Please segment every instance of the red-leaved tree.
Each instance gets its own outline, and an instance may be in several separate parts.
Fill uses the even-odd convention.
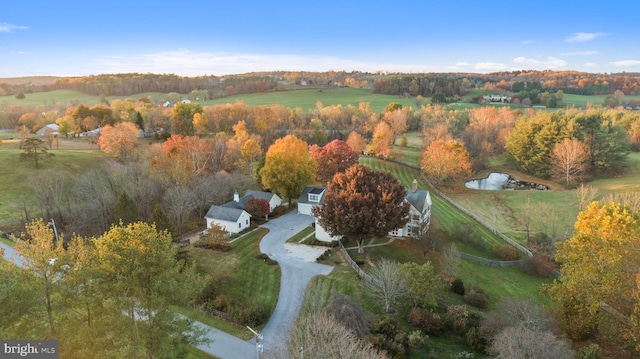
[[[254,217],[265,218],[270,212],[270,206],[268,201],[264,199],[260,198],[252,198],[247,201],[245,210]]]
[[[318,165],[316,171],[315,178],[324,182],[331,180],[335,174],[344,172],[350,167],[358,162],[359,155],[344,141],[336,139],[322,147],[313,144],[310,149],[312,158],[315,159]]]
[[[406,189],[390,172],[372,170],[368,167],[360,165],[354,165],[345,172],[336,174],[329,186],[328,192],[324,197],[322,206],[317,206],[312,209],[313,214],[317,217],[320,225],[332,236],[340,235],[356,239],[358,243],[360,254],[364,251],[362,246],[364,241],[374,237],[387,235],[391,230],[404,226],[408,222],[409,203],[405,201]]]

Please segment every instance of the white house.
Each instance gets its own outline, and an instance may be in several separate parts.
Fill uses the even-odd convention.
[[[207,228],[211,228],[212,224],[215,224],[220,226],[230,233],[238,233],[247,228],[249,228],[251,215],[243,209],[221,206],[217,206],[211,206],[205,217],[207,224]]]
[[[320,204],[328,188],[320,187],[308,186],[303,189],[302,193],[298,199],[298,214],[312,215],[311,208]]]
[[[417,190],[417,179],[413,180],[411,189],[407,189],[407,193],[405,198],[410,204],[409,222],[404,227],[393,230],[389,234],[393,236],[411,236],[417,234],[421,226],[425,226],[425,230],[429,229],[432,203],[430,193],[426,190]]]
[[[424,225],[425,230],[429,228],[432,203],[430,193],[426,190],[417,190],[417,180],[414,180],[410,189],[407,189],[405,200],[410,203],[409,222],[402,227],[389,232],[389,235],[398,237],[411,236],[418,233],[419,229]],[[307,214],[311,215],[311,208],[315,205],[321,205],[322,198],[326,192],[326,188],[320,187],[306,187],[298,201],[298,212],[301,214]],[[318,222],[316,217],[315,230],[316,239],[327,242],[338,240],[341,236],[331,237]],[[300,205],[301,201],[303,203],[302,210]],[[319,197],[312,196],[317,194]],[[315,200],[311,202],[310,198]]]
[[[258,198],[266,200],[269,204],[271,213],[275,207],[280,206],[282,202],[280,197],[270,192],[248,190],[242,198],[240,198],[238,192],[235,192],[233,200],[219,206],[211,206],[205,217],[207,221],[207,229],[214,223],[224,228],[230,233],[237,233],[249,227],[251,215],[245,211],[248,201],[252,198]]]

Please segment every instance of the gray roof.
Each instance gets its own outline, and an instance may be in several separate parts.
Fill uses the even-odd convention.
[[[429,192],[426,190],[416,190],[416,192],[412,192],[410,187],[407,190],[406,198],[411,204],[414,207],[420,212],[422,213],[423,212],[426,199]]]
[[[244,197],[250,198],[263,199],[269,202],[271,201],[271,200],[275,195],[275,194],[271,192],[259,191],[251,190],[247,190]]]
[[[316,202],[310,202],[308,198],[309,198],[308,194],[314,194],[319,195],[326,191],[327,189],[328,188],[324,187],[306,186],[303,190],[301,194],[298,199],[298,203],[318,203]],[[324,196],[322,196],[321,200],[320,198],[320,203],[321,203]]]
[[[205,218],[215,219],[220,220],[233,222],[237,222],[240,217],[244,211],[244,209],[221,206],[212,205],[205,216]]]

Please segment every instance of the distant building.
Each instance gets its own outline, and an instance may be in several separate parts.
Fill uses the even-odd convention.
[[[45,126],[40,129],[36,132],[36,136],[39,137],[46,137],[44,136],[48,134],[46,133],[51,133],[52,135],[57,136],[58,134],[59,125],[53,123]]]

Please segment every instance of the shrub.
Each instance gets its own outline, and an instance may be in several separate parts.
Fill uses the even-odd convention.
[[[580,348],[577,352],[576,358],[579,359],[601,359],[602,357],[601,349],[598,344],[594,343],[592,343],[587,346]]]
[[[520,257],[520,253],[519,252],[515,247],[507,245],[503,246],[495,246],[493,250],[494,255],[503,260],[507,261],[511,261],[516,260]]]
[[[465,351],[456,354],[452,354],[450,355],[450,359],[474,359],[475,357],[474,353]]]
[[[442,335],[446,327],[445,322],[442,317],[438,314],[434,314],[430,315],[426,315],[423,319],[421,329],[425,331],[425,333],[429,335],[438,336]]]
[[[411,332],[408,337],[408,345],[412,348],[417,348],[421,346],[425,343],[425,339],[420,330],[416,330],[412,332]]]
[[[451,284],[451,291],[455,293],[460,295],[464,295],[465,293],[465,289],[463,281],[461,279],[457,278]]]
[[[488,307],[488,301],[487,297],[484,293],[478,292],[474,290],[471,290],[471,291],[465,294],[464,297],[465,302],[470,305],[477,308],[483,309]]]
[[[24,99],[26,97],[24,93],[23,92],[19,92],[16,96],[15,94],[15,98],[18,99]]]
[[[426,315],[422,313],[422,311],[418,308],[413,308],[408,315],[407,320],[409,323],[416,327],[421,328],[422,328]]]
[[[228,296],[224,294],[219,294],[215,299],[213,303],[214,308],[219,311],[227,311],[227,310],[231,305],[232,301],[231,300]]]
[[[260,304],[251,302],[252,303],[235,304],[230,306],[228,313],[235,321],[243,325],[254,326],[259,326],[265,323],[269,315],[268,311],[265,306]]]
[[[201,240],[193,244],[196,247],[221,252],[227,252],[231,250],[232,248],[229,244],[229,243],[225,241],[213,240]]]
[[[479,351],[483,351],[487,344],[479,328],[477,327],[471,327],[465,335],[465,340],[468,346],[475,350]]]
[[[553,260],[546,256],[535,256],[530,260],[535,269],[538,275],[547,277],[549,276],[553,276],[553,272],[557,269],[556,265]]]
[[[283,206],[276,206],[271,213],[271,218],[275,218],[280,216],[286,213],[286,208]]]

